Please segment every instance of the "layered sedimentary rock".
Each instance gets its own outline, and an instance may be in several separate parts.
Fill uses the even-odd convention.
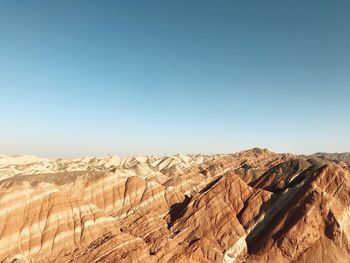
[[[215,155],[178,155],[167,157],[147,157],[139,156],[122,158],[114,156],[65,160],[44,159],[28,156],[0,156],[0,262],[25,261],[41,262],[259,262],[350,262],[349,238],[350,234],[350,175],[341,162],[318,156],[298,156],[290,154],[276,154],[264,149],[253,149],[235,154]]]
[[[312,155],[312,157],[321,159],[336,163],[343,168],[348,170],[349,172],[350,170],[350,152],[346,152],[344,153],[316,153]]]

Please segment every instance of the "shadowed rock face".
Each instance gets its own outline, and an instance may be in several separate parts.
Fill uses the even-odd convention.
[[[299,158],[301,159],[294,159],[283,162],[273,167],[265,173],[259,178],[255,181],[249,184],[255,188],[262,188],[269,191],[277,193],[281,192],[290,186],[292,186],[293,181],[304,171],[312,165],[307,160]]]
[[[147,157],[139,156],[123,158],[112,156],[100,158],[86,158],[67,160],[52,160],[25,156],[0,156],[0,262],[145,262],[350,262],[350,181],[349,173],[341,162],[318,156],[297,156],[289,154],[276,154],[264,149],[253,149],[239,153],[226,155],[179,155],[167,157]]]
[[[338,165],[347,170],[350,171],[350,152],[347,152],[343,153],[315,153],[310,157],[317,158],[328,161],[337,163]]]

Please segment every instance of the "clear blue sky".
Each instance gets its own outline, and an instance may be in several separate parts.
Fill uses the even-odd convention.
[[[257,146],[281,152],[309,153],[317,151],[350,151],[350,1],[293,0],[285,1],[117,1],[26,1],[6,0],[0,3],[0,152],[7,154],[30,154],[53,157],[66,157],[88,155],[118,154],[227,153]]]

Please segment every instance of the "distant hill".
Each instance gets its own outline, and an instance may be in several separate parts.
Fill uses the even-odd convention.
[[[329,161],[334,162],[343,167],[344,168],[348,169],[350,172],[350,152],[338,153],[332,153],[318,152],[310,156],[319,158]]]

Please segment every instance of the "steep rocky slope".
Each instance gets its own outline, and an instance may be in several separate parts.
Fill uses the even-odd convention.
[[[313,156],[297,156],[289,154],[276,154],[264,149],[253,149],[239,153],[226,155],[180,155],[165,157],[149,157],[139,156],[122,158],[114,156],[65,160],[54,160],[25,156],[0,156],[0,262],[50,262],[275,262],[350,262],[350,182],[349,172],[340,165],[330,160]]]

